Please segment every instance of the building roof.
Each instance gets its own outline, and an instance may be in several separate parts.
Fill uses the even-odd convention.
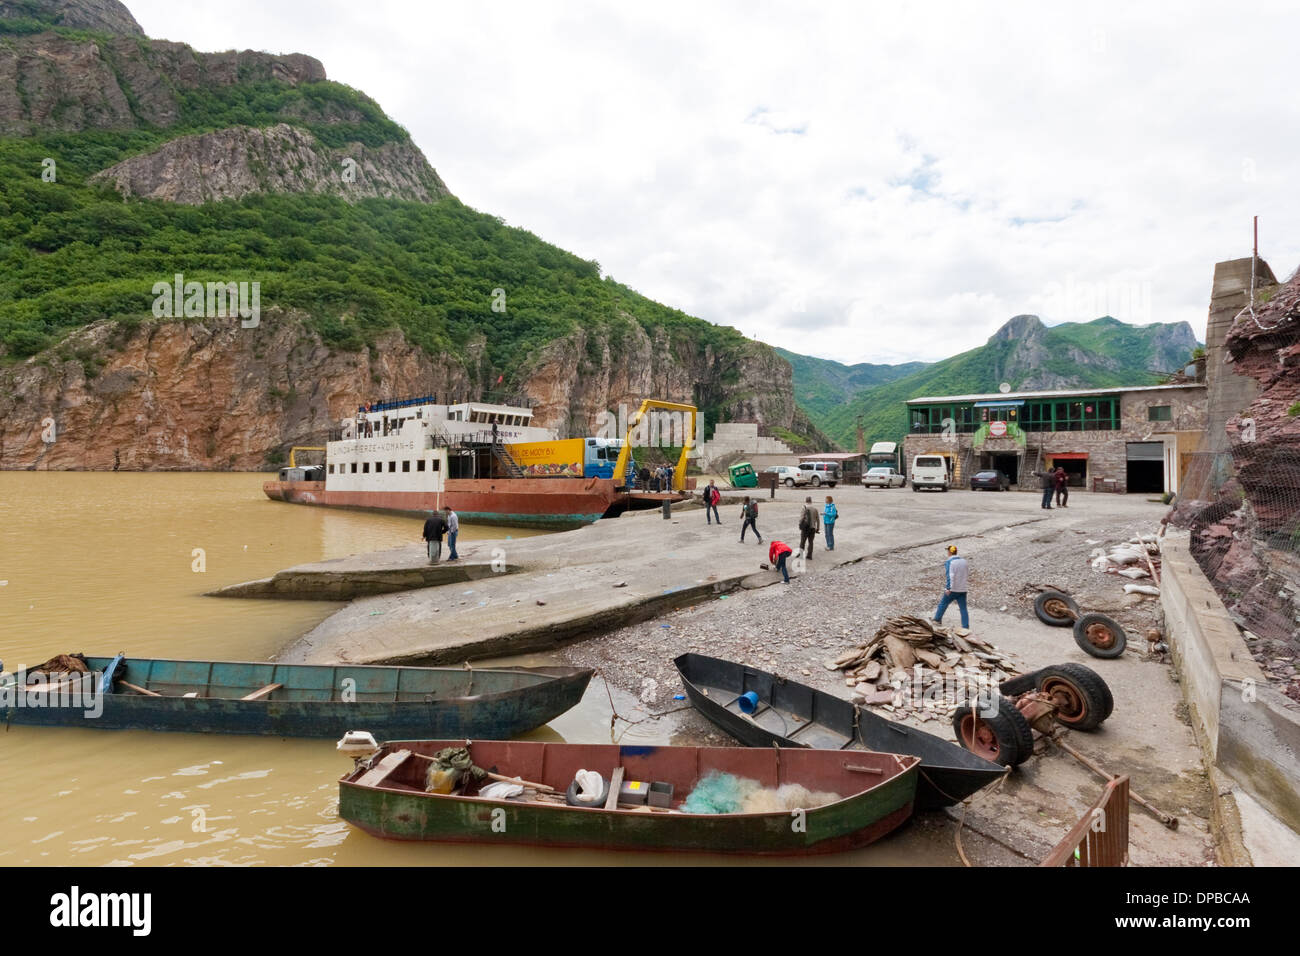
[[[799,455],[800,461],[845,461],[857,458],[865,457],[865,453],[819,453]]]
[[[1176,389],[1207,388],[1206,383],[1184,383],[1144,386],[1059,390],[1028,391],[923,397],[908,400],[906,404],[926,404],[945,402],[1005,401],[1097,396]]]

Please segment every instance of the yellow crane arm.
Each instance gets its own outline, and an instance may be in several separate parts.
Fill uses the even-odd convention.
[[[291,450],[289,458],[289,467],[296,467],[295,462],[295,456],[298,451],[326,451],[326,446],[293,446]]]
[[[629,420],[623,444],[613,470],[614,480],[626,482],[626,470],[631,453],[633,433],[647,412],[653,409],[660,409],[681,412],[690,419],[684,423],[683,447],[673,477],[673,488],[679,491],[684,489],[687,463],[693,444],[696,427],[697,410],[695,406],[651,399],[643,400],[639,409]]]

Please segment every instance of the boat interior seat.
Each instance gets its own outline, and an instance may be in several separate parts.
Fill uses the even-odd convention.
[[[818,749],[843,749],[853,741],[853,737],[838,732],[824,725],[811,722],[807,722],[793,729],[786,736],[802,745]]]
[[[408,750],[400,750],[389,754],[382,758],[379,763],[367,770],[356,782],[362,786],[378,786],[383,784],[386,779],[404,765],[412,756],[412,752]]]

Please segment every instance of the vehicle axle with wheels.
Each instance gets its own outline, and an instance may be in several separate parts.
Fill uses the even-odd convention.
[[[1105,721],[1113,711],[1113,697],[1103,679],[1088,667],[1073,663],[1062,663],[1013,678],[999,685],[999,694],[982,696],[978,701],[959,706],[953,717],[953,728],[960,744],[972,752],[1007,766],[1017,766],[1033,754],[1033,731],[1049,735],[1056,724],[1075,730],[1093,730]]]
[[[1043,622],[1051,626],[1073,626],[1075,642],[1088,654],[1101,658],[1115,658],[1121,656],[1125,649],[1127,641],[1124,629],[1117,622],[1105,615],[1095,613],[1083,614],[1074,600],[1066,593],[1056,590],[1047,589],[1042,591],[1035,600],[1035,615]]]

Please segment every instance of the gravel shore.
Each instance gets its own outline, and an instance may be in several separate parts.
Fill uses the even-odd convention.
[[[565,648],[560,654],[568,663],[595,668],[622,689],[637,696],[648,712],[660,713],[682,705],[672,698],[682,692],[672,659],[687,650],[742,661],[848,698],[842,675],[822,663],[869,639],[887,618],[901,614],[932,617],[942,591],[945,545],[899,545],[893,550],[838,567],[828,566],[820,537],[806,571],[787,586],[782,583],[723,596]],[[986,611],[996,611],[1033,621],[1034,585],[1051,585],[1072,593],[1083,611],[1107,613],[1124,626],[1129,636],[1129,654],[1146,652],[1146,630],[1162,626],[1158,600],[1123,594],[1124,579],[1094,571],[1088,561],[1092,549],[1156,530],[1159,512],[1089,512],[1085,495],[1068,511],[1055,510],[1043,520],[952,539],[971,565],[969,601],[972,633],[997,645],[998,637],[981,619]],[[767,558],[767,548],[728,537],[718,548],[751,550],[756,568]],[[717,739],[702,720],[685,722],[686,729],[698,724],[705,739]],[[944,624],[958,624],[958,608],[948,609]],[[1070,632],[1043,627],[1052,639]],[[797,542],[797,530],[783,539]]]

